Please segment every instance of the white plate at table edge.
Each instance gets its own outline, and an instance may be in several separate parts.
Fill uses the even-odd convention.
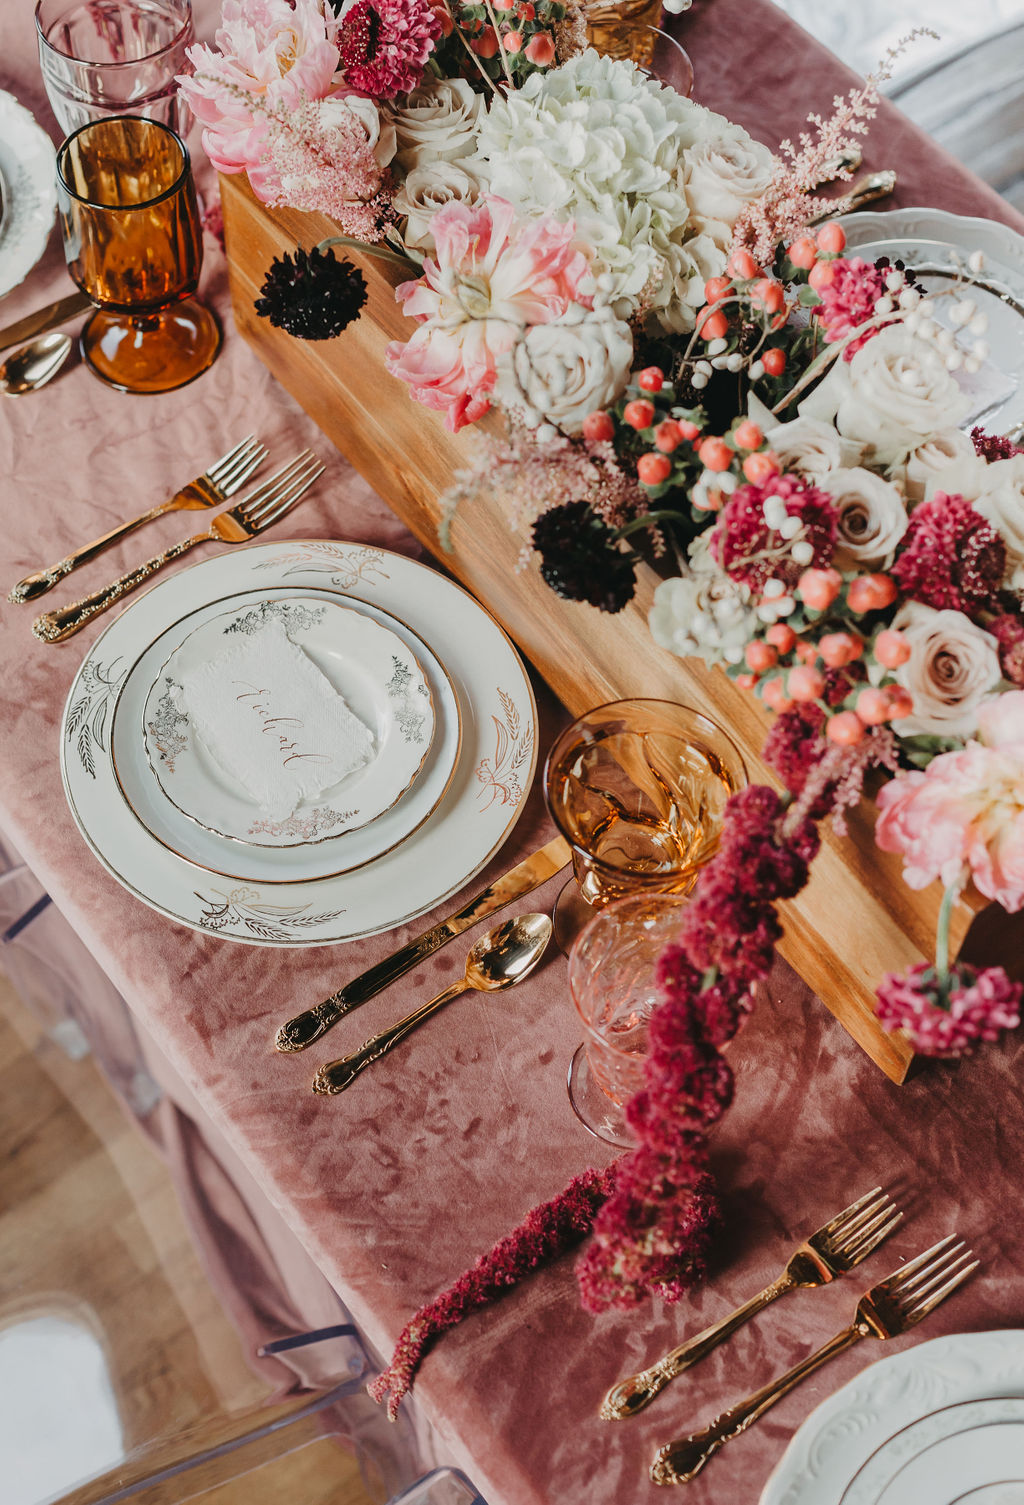
[[[377,725],[374,756],[314,800],[305,800],[262,841],[260,830],[231,831],[218,824],[230,802],[240,824],[260,818],[260,810],[211,757],[187,712],[170,694],[170,684],[199,650],[199,640],[222,619],[208,619],[181,639],[160,668],[145,698],[142,738],[151,772],[168,803],[190,822],[232,843],[275,850],[317,845],[362,828],[390,811],[409,791],[421,773],[439,727],[430,684],[412,646],[391,627],[333,598],[302,596],[227,608],[222,620],[233,619],[222,635],[261,609],[283,623],[290,638],[315,663],[352,712],[354,694],[364,694],[368,679],[373,700],[360,718],[368,726],[371,716]],[[370,792],[360,809],[343,813],[331,806],[351,803],[354,793],[366,785]],[[156,721],[166,700],[172,723],[169,735]],[[366,660],[377,663],[377,677],[367,673]],[[308,619],[310,604],[320,612],[315,622]],[[409,686],[420,698],[408,706]],[[332,661],[329,672],[323,662],[325,654]],[[324,623],[324,614],[338,614]]]
[[[108,872],[151,908],[198,931],[252,944],[285,947],[331,944],[388,930],[429,910],[462,888],[501,847],[522,811],[536,766],[536,707],[529,678],[509,638],[473,596],[431,568],[384,549],[329,540],[288,540],[278,543],[247,545],[179,572],[139,596],[100,636],[75,676],[61,722],[61,765],[66,797],[82,836]],[[105,739],[110,703],[127,669],[118,667],[139,641],[149,643],[192,602],[199,605],[212,594],[243,589],[262,573],[259,586],[306,585],[383,605],[397,592],[405,616],[455,678],[466,719],[464,749],[453,785],[439,809],[409,843],[352,874],[302,885],[291,905],[279,885],[265,899],[255,885],[197,893],[194,867],[164,850],[140,827],[117,794]],[[72,719],[69,712],[82,699],[86,707]],[[112,838],[117,851],[106,855]]]
[[[292,884],[315,882],[351,873],[396,849],[416,833],[440,806],[457,772],[463,741],[463,715],[454,684],[440,660],[409,624],[372,603],[345,596],[346,608],[363,611],[406,638],[427,665],[434,687],[440,730],[428,754],[425,770],[405,799],[367,825],[306,847],[265,848],[247,845],[205,830],[165,801],[152,777],[146,751],[134,725],[150,692],[146,682],[155,661],[174,639],[175,629],[203,620],[203,626],[217,619],[213,608],[232,602],[237,610],[265,599],[307,599],[312,595],[340,605],[338,593],[311,586],[295,587],[262,587],[208,602],[179,618],[142,650],[120,678],[111,704],[109,750],[115,782],[126,806],[151,838],[203,875],[211,874],[241,883]]]
[[[958,1402],[922,1416],[905,1426],[873,1451],[844,1490],[840,1505],[878,1505],[886,1496],[893,1503],[910,1489],[920,1489],[922,1468],[934,1473],[948,1467],[949,1444],[954,1444],[957,1466],[1003,1471],[994,1478],[980,1479],[978,1474],[953,1486],[957,1494],[944,1493],[941,1505],[951,1505],[966,1492],[961,1486],[966,1483],[968,1491],[1005,1482],[1007,1462],[992,1458],[1005,1434],[996,1429],[1008,1424],[1013,1425],[1012,1453],[1008,1463],[1019,1478],[1024,1471],[1024,1397],[1005,1396]],[[909,1505],[919,1505],[921,1495],[911,1496]],[[940,1497],[936,1492],[927,1495],[939,1505]]]
[[[947,1335],[912,1347],[876,1361],[822,1403],[803,1421],[765,1485],[758,1505],[839,1505],[843,1494],[868,1457],[903,1428],[929,1414],[961,1402],[1008,1396],[1024,1396],[1024,1329]]]
[[[43,255],[55,218],[57,206],[55,152],[49,137],[27,109],[9,92],[0,90],[0,168],[3,172],[5,193],[5,215],[0,237],[0,297],[5,296],[21,283]]]

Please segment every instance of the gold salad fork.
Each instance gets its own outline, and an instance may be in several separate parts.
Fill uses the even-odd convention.
[[[893,1231],[902,1215],[878,1186],[847,1207],[797,1247],[780,1276],[728,1316],[680,1345],[648,1368],[622,1380],[610,1389],[600,1407],[601,1418],[608,1420],[629,1418],[642,1409],[671,1381],[719,1345],[750,1318],[780,1296],[795,1289],[822,1286],[855,1267]]]
[[[306,450],[253,491],[244,501],[214,517],[209,530],[189,537],[129,572],[105,588],[82,600],[38,617],[33,624],[34,635],[47,643],[63,641],[81,629],[87,622],[132,591],[167,563],[201,543],[218,540],[230,544],[245,543],[284,517],[325,469],[312,451]]]
[[[740,1434],[785,1394],[827,1361],[867,1336],[883,1340],[902,1335],[924,1318],[972,1274],[978,1264],[964,1244],[949,1236],[868,1290],[859,1301],[853,1322],[810,1356],[721,1415],[705,1429],[661,1447],[650,1466],[650,1478],[657,1484],[678,1484],[690,1481],[724,1443]]]
[[[200,510],[218,506],[236,494],[266,457],[267,449],[250,434],[201,474],[183,487],[166,501],[135,518],[120,525],[89,544],[83,546],[48,568],[29,575],[15,585],[8,595],[9,601],[18,604],[36,599],[50,589],[62,578],[81,565],[89,562],[148,522],[174,510]]]

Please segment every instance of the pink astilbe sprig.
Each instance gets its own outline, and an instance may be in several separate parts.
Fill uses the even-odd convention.
[[[579,1243],[591,1230],[594,1214],[609,1195],[615,1182],[617,1161],[603,1170],[588,1169],[572,1181],[558,1196],[531,1211],[523,1222],[439,1295],[418,1310],[400,1334],[390,1366],[367,1387],[372,1398],[381,1404],[387,1397],[388,1416],[393,1420],[433,1340],[474,1310],[492,1301],[537,1269]]]
[[[877,111],[880,85],[891,76],[894,63],[911,42],[921,37],[937,37],[929,28],[915,28],[887,52],[878,68],[846,96],[835,95],[833,114],[827,118],[815,113],[808,116],[808,129],[800,134],[797,145],[788,139],[779,144],[778,165],[764,194],[742,212],[734,227],[733,247],[748,249],[760,266],[771,266],[779,243],[788,243],[803,233],[806,225],[823,213],[842,214],[849,206],[848,196],[830,200],[815,194],[815,190],[830,179],[848,180],[853,174],[847,169],[834,173],[834,161],[856,147],[857,138],[865,135]]]

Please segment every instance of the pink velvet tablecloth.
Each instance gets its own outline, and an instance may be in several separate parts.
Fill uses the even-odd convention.
[[[621,1505],[655,1499],[646,1466],[657,1444],[691,1429],[808,1352],[849,1320],[858,1290],[949,1231],[969,1239],[984,1264],[970,1286],[892,1350],[951,1331],[1017,1326],[1024,1316],[1024,1266],[1016,1217],[1024,1176],[1017,1037],[959,1064],[931,1066],[903,1088],[889,1083],[793,975],[781,969],[729,1056],[737,1076],[736,1102],[714,1135],[714,1157],[730,1218],[710,1281],[681,1304],[590,1318],[579,1309],[570,1259],[541,1274],[443,1339],[426,1361],[415,1393],[448,1447],[492,1505]],[[75,670],[102,622],[57,649],[30,636],[31,606],[2,608],[0,822],[214,1124],[332,1282],[377,1350],[388,1352],[407,1316],[573,1174],[612,1157],[570,1114],[563,1078],[578,1037],[565,992],[564,962],[554,955],[519,989],[488,1001],[460,1000],[404,1047],[399,1070],[378,1069],[342,1099],[313,1098],[308,1086],[316,1064],[353,1046],[461,973],[465,947],[456,942],[368,1005],[321,1049],[285,1058],[270,1048],[275,1026],[380,958],[427,923],[349,945],[270,953],[200,936],[159,917],[121,889],[87,852],[64,805],[58,765],[59,715]],[[210,242],[203,290],[225,322],[225,348],[215,367],[195,385],[161,398],[131,398],[108,390],[77,365],[38,395],[0,404],[0,465],[4,502],[0,579],[6,585],[166,494],[251,429],[283,456],[309,443],[328,461],[324,481],[276,535],[367,540],[414,555],[418,547],[377,496],[328,445],[237,336],[228,309],[224,261]],[[752,1323],[631,1424],[603,1424],[595,1410],[607,1385],[728,1311],[777,1273],[793,1242],[876,1182],[891,1185],[908,1211],[903,1230],[852,1279],[790,1298]],[[696,63],[696,96],[774,144],[850,82],[837,63],[763,0],[699,0],[681,30]],[[721,1454],[687,1492],[693,1502],[754,1502],[793,1431],[814,1405],[882,1353],[865,1344],[818,1373]],[[1018,222],[1004,204],[886,107],[869,137],[869,164],[900,169],[899,200]],[[36,68],[31,5],[25,0],[0,18],[0,85],[19,97],[56,136]],[[56,234],[42,263],[0,306],[0,324],[69,290]],[[182,535],[181,518],[168,518],[74,578],[89,590]],[[482,882],[549,837],[550,830],[536,789],[514,834]],[[562,712],[542,696],[542,748]],[[196,2],[200,33],[212,33],[213,5]],[[551,903],[557,879],[523,907]]]

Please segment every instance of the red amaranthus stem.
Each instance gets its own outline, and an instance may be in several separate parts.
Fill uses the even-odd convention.
[[[487,1304],[535,1270],[575,1246],[590,1232],[595,1214],[614,1186],[616,1167],[615,1163],[601,1171],[589,1169],[573,1180],[557,1197],[531,1211],[520,1225],[483,1256],[450,1287],[418,1310],[400,1335],[390,1367],[368,1386],[370,1395],[379,1403],[388,1398],[388,1415],[393,1420],[403,1397],[410,1389],[423,1358],[434,1339],[477,1307]]]

